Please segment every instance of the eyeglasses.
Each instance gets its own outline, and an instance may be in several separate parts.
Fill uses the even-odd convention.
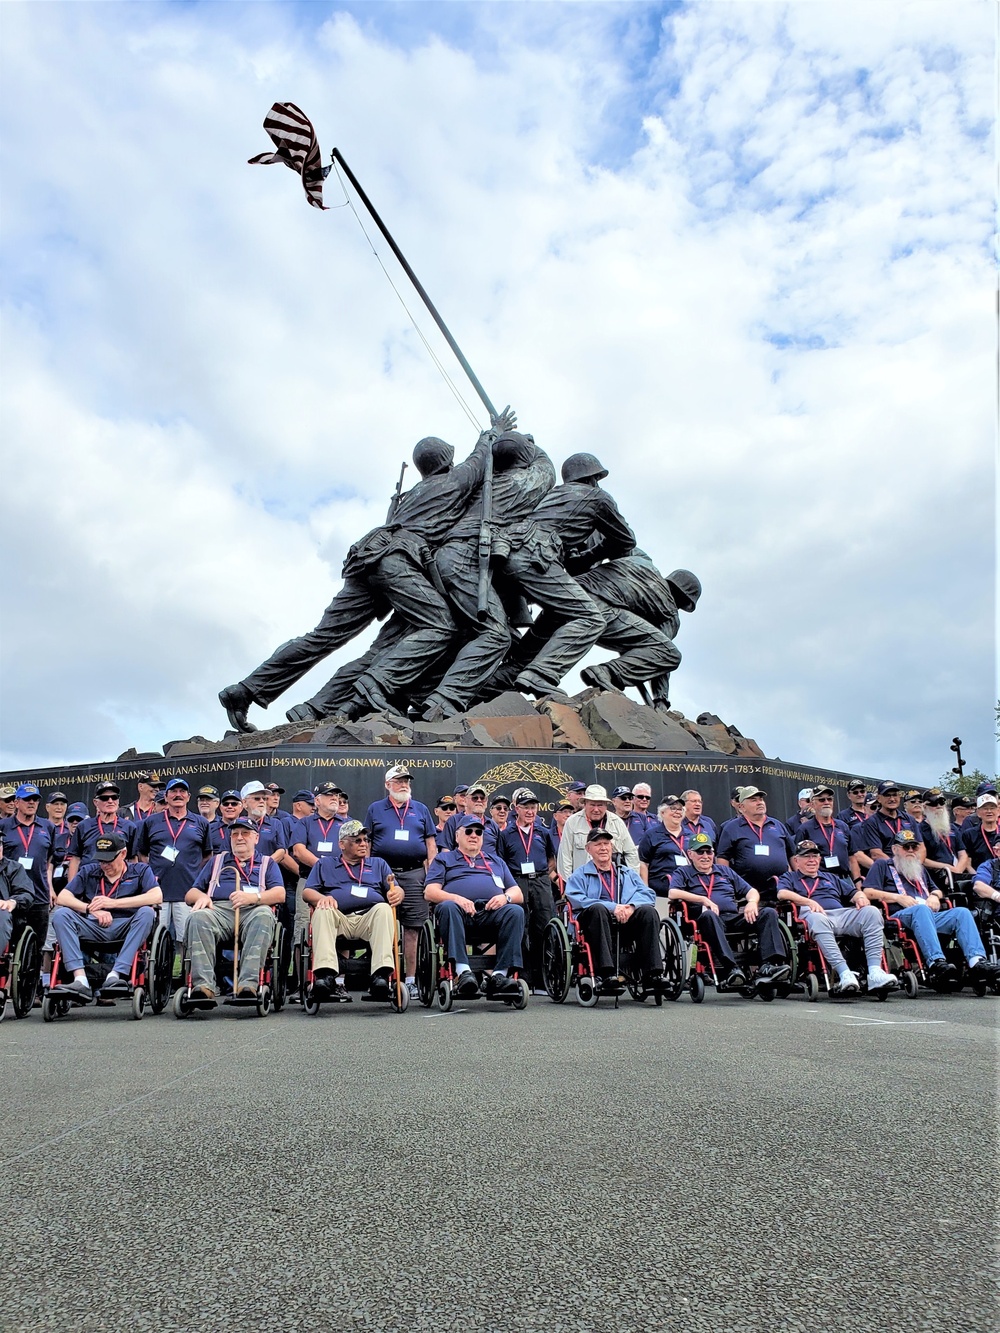
[[[651,797],[646,795],[637,795],[633,794],[633,800],[640,801],[648,803],[651,799]]]
[[[691,848],[688,852],[689,855],[698,857],[712,855],[714,854],[714,849],[710,848],[697,849]]]
[[[926,805],[933,807],[937,807],[944,806],[946,802],[944,798],[935,798],[927,800]]]
[[[95,799],[106,802],[118,802],[121,798],[116,795],[97,795]]]
[[[457,806],[453,803],[442,803],[439,808],[446,811],[453,811],[457,809]]]
[[[221,807],[226,809],[233,808],[238,808],[241,803],[237,801],[228,800],[221,802]]]

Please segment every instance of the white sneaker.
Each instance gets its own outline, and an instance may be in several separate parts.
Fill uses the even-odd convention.
[[[860,992],[860,984],[858,978],[854,972],[850,970],[846,970],[838,979],[838,991],[843,995],[856,994]]]
[[[898,988],[898,980],[895,975],[884,971],[881,967],[869,968],[867,979],[868,991]]]

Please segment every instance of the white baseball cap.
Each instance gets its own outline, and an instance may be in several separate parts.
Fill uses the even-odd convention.
[[[259,781],[254,780],[243,786],[240,792],[241,799],[245,800],[250,795],[260,793],[267,794],[267,788]]]

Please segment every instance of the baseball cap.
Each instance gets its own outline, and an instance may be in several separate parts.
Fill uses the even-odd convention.
[[[84,819],[88,817],[87,806],[82,803],[74,803],[69,806],[66,815],[67,820],[72,819]]]
[[[922,801],[930,801],[939,798],[943,798],[944,794],[941,789],[937,787],[924,790],[921,794]]]
[[[755,786],[745,786],[737,789],[737,795],[735,799],[741,803],[754,797],[758,796],[766,798],[767,793]],[[802,789],[808,791],[812,789]]]
[[[863,780],[856,778],[848,782],[846,789],[848,792],[855,791],[865,791],[865,784]]]
[[[997,794],[997,790],[995,781],[987,779],[977,786],[976,793],[977,797],[985,793]]]
[[[567,801],[562,801],[553,808],[558,812],[563,811],[573,811],[574,807]]]
[[[97,862],[104,863],[113,861],[126,847],[126,841],[116,833],[99,837],[95,843],[94,857]]]
[[[486,788],[482,785],[476,784],[468,788],[467,793],[469,795],[481,795],[486,796],[487,794]]]
[[[502,804],[509,807],[511,803],[510,799],[504,793],[497,793],[490,802],[490,809]]]
[[[661,805],[665,804],[673,806],[685,806],[683,801],[677,794],[669,794],[664,796]]]
[[[190,786],[184,778],[176,777],[169,780],[166,785],[165,791],[169,791],[178,788],[182,788],[190,792]]]
[[[918,789],[909,789],[905,794],[905,801],[916,800],[922,800],[922,792]]]
[[[899,786],[895,781],[889,780],[883,780],[878,783],[876,790],[878,795],[882,795],[899,791]]]
[[[266,789],[263,784],[258,780],[254,780],[244,785],[241,789],[240,793],[241,799],[246,799],[249,795],[266,793]]]
[[[338,833],[338,841],[343,842],[351,838],[356,838],[362,835],[369,836],[364,824],[360,820],[354,819],[348,819],[341,824]]]
[[[994,805],[998,804],[998,799],[997,794],[987,791],[977,797],[976,803],[976,807],[979,808],[990,804]]]
[[[566,789],[567,792],[574,792],[578,793],[585,792],[588,784],[584,782],[575,781],[569,784]]]
[[[220,793],[215,787],[210,785],[199,788],[197,794],[198,798],[209,798],[220,799]]]
[[[469,790],[468,784],[460,784],[455,786],[454,792],[455,796],[467,794]]]
[[[15,793],[15,788],[9,784],[4,786],[0,787],[0,800],[10,800],[14,799]]]
[[[310,790],[302,789],[294,794],[292,798],[293,802],[306,802],[314,805],[314,799],[313,794]]]
[[[412,775],[404,764],[398,764],[389,768],[385,773],[385,781],[407,779],[412,780]]]
[[[804,788],[799,791],[798,796],[798,800],[807,800],[811,798],[814,793],[812,788]]]
[[[463,815],[457,822],[456,827],[460,829],[477,829],[482,832],[484,829],[484,823],[482,819],[473,815]]]
[[[607,803],[609,799],[606,789],[602,786],[597,784],[592,784],[584,788],[584,798],[586,801],[603,802]]]
[[[958,794],[951,802],[952,809],[959,808],[972,809],[976,803],[970,798]]]
[[[586,840],[586,844],[601,840],[613,841],[613,836],[608,830],[600,828],[592,828],[588,834]]]
[[[150,772],[144,771],[140,771],[135,776],[136,783],[144,783],[151,786],[156,780]]]
[[[107,781],[99,784],[95,790],[95,795],[99,796],[107,794],[120,795],[120,787],[113,782]]]
[[[281,795],[285,794],[285,789],[273,781],[266,784],[266,788],[269,792]]]
[[[625,785],[620,785],[613,790],[611,794],[611,799],[627,798],[631,799],[633,795],[631,788]]]
[[[920,841],[912,829],[906,828],[902,828],[894,835],[893,842],[902,846],[910,846],[914,847],[918,845]]]
[[[795,854],[800,856],[805,855],[820,854],[820,848],[816,843],[807,839],[798,843],[795,848]]]
[[[38,787],[30,783],[24,783],[17,788],[15,794],[15,799],[31,799],[35,798],[40,799],[41,793]]]
[[[820,785],[811,789],[811,797],[814,798],[821,795],[826,795],[833,796],[834,794],[833,789],[827,785]]]
[[[234,800],[241,801],[242,799],[240,792],[236,790],[230,789],[222,793],[221,801]]]
[[[230,830],[240,828],[256,832],[257,830],[251,821],[246,817],[240,814],[229,826]]]
[[[512,797],[512,803],[515,805],[534,803],[538,803],[538,797],[530,788],[522,787],[514,791]]]
[[[341,789],[335,782],[327,781],[316,785],[313,790],[314,795],[339,795],[343,794]]]
[[[703,832],[697,832],[689,836],[685,841],[685,851],[705,852],[714,849],[711,838]]]
[[[61,801],[65,802],[69,800],[66,794],[60,790],[55,790],[57,791],[50,792],[46,798],[46,803],[49,804]]]

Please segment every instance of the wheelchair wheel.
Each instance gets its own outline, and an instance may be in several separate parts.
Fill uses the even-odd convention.
[[[672,1001],[676,1001],[682,992],[689,975],[689,953],[677,922],[671,918],[666,918],[660,924],[661,943],[664,965],[662,995]]]
[[[305,1014],[309,1016],[314,1016],[318,1014],[321,1006],[320,1001],[314,998],[311,985],[305,984],[301,990],[302,1002],[302,1009]]]
[[[163,1012],[170,1000],[175,955],[174,942],[170,932],[159,924],[154,931],[149,952],[148,996],[152,1013],[157,1014]]]
[[[433,921],[429,917],[421,926],[418,936],[415,977],[421,1004],[429,1008],[434,1000],[438,985],[438,957]]]
[[[270,966],[272,981],[272,1007],[277,1014],[284,1007],[287,989],[287,960],[284,955],[285,930],[280,920],[276,925],[275,934],[270,957]]]
[[[44,1022],[49,1023],[53,1022],[56,1016],[57,1010],[57,1003],[55,999],[48,995],[44,995],[42,1002],[42,1018]]]
[[[788,990],[783,992],[781,985],[776,992],[784,998],[798,979],[798,945],[788,925],[779,918],[779,930],[785,943],[788,964],[790,968],[790,974],[787,984]]]
[[[598,992],[594,978],[587,976],[579,978],[577,982],[577,1001],[583,1007],[595,1007],[598,1001]]]
[[[443,1012],[450,1012],[453,1004],[453,991],[451,981],[445,978],[439,980],[435,989],[434,998],[440,1011]]]
[[[132,1016],[137,1021],[143,1018],[146,1006],[146,992],[142,986],[137,986],[133,989],[131,1000]]]
[[[406,1012],[408,1007],[410,998],[407,986],[403,982],[397,986],[395,978],[390,980],[390,993],[389,1004],[393,1012],[400,1013]]]
[[[269,985],[265,984],[260,987],[257,998],[256,1005],[256,1011],[259,1017],[264,1017],[268,1015],[272,1009],[273,997],[273,992]]]
[[[174,994],[172,1005],[172,1010],[175,1017],[179,1019],[186,1018],[191,1011],[188,1001],[187,990],[186,984],[182,984]]]
[[[807,1000],[810,1002],[814,1002],[818,1000],[820,991],[819,980],[815,973],[805,973],[803,980],[803,985]]]
[[[705,997],[705,983],[701,974],[697,971],[693,971],[690,976],[688,984],[690,991],[692,1002],[696,1004],[702,1003]]]
[[[518,978],[518,994],[517,998],[511,1001],[511,1007],[517,1010],[523,1010],[527,1008],[530,992],[527,981],[522,978]]]
[[[571,988],[572,976],[572,952],[568,933],[562,920],[557,916],[549,921],[543,943],[543,978],[546,991],[552,1001],[559,1004],[565,1001]]]
[[[10,998],[12,1010],[16,1018],[23,1018],[30,1012],[38,986],[40,957],[38,943],[38,938],[33,929],[27,927],[23,931],[13,952],[10,974]]]
[[[916,998],[919,991],[919,979],[914,971],[908,969],[903,972],[901,977],[903,989],[908,998]]]

